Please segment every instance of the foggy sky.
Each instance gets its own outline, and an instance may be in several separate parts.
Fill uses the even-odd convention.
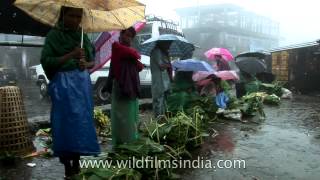
[[[270,18],[280,23],[280,33],[281,38],[280,42],[280,46],[312,41],[320,38],[320,15],[319,11],[320,5],[320,1],[316,0],[247,0],[139,0],[147,5],[146,13],[158,15],[162,17],[179,21],[179,16],[175,13],[175,9],[179,8],[192,6],[213,4],[230,3],[244,7],[245,9]]]

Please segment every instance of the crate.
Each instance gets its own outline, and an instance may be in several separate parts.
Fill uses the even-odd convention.
[[[25,155],[31,153],[34,149],[30,132],[28,125],[26,114],[21,92],[19,88],[14,86],[8,86],[4,87],[0,87],[0,152],[8,152],[17,155]]]

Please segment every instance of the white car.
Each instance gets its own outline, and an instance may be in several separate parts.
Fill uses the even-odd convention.
[[[179,26],[171,21],[167,21],[155,16],[148,16],[146,19],[147,22],[145,27],[138,33],[133,43],[133,47],[139,50],[141,44],[145,41],[151,38],[157,37],[163,34],[174,34],[180,36],[184,36]],[[102,90],[107,80],[109,72],[110,62],[102,68],[96,71],[90,75],[91,79],[94,89],[94,94],[97,101],[103,103],[110,102],[110,94],[102,92]],[[141,90],[141,94],[143,98],[151,98],[151,78],[150,61],[150,57],[142,55],[141,58],[141,62],[146,66],[143,71],[139,73],[140,78]],[[41,65],[37,65],[29,68],[34,71],[34,75],[33,75],[37,82],[39,86],[40,92],[42,96],[46,96],[47,92],[47,85],[49,82],[44,73]]]
[[[91,79],[93,86],[94,84],[94,88],[96,99],[97,101],[102,103],[109,102],[110,102],[110,94],[102,91],[104,87],[108,77],[110,65],[110,61],[108,61],[104,67],[98,70],[91,74]],[[141,61],[145,66],[145,67],[139,74],[140,79],[141,91],[142,98],[150,98],[151,96],[151,77],[150,62],[150,58],[147,56],[143,56],[142,54]]]
[[[108,77],[110,65],[110,61],[104,65],[104,67],[90,74],[91,80],[92,86],[93,84],[94,95],[99,103],[106,103],[110,102],[110,94],[106,92],[102,92],[103,87],[104,87]],[[143,55],[141,60],[145,67],[139,74],[141,86],[141,91],[142,97],[151,97],[151,80],[150,61],[148,57]],[[41,64],[40,64],[30,67],[29,66],[30,76],[32,80],[34,80],[39,87],[39,90],[42,97],[46,97],[48,88],[49,81],[45,74]]]
[[[29,67],[30,76],[32,80],[36,81],[36,84],[39,86],[40,94],[42,97],[46,97],[47,96],[47,92],[49,81],[45,74],[41,64],[37,65]]]
[[[148,16],[146,19],[147,22],[145,26],[136,36],[133,43],[133,47],[139,50],[141,48],[140,45],[145,41],[151,38],[157,37],[163,34],[174,34],[180,36],[184,36],[179,26],[171,21],[167,21],[155,16]],[[90,76],[95,85],[94,87],[95,91],[96,99],[101,102],[106,102],[110,100],[110,94],[102,92],[102,89],[106,83],[110,65],[108,62],[103,68],[97,71]],[[141,90],[141,94],[143,98],[151,98],[151,79],[150,60],[150,56],[141,55],[141,62],[146,65],[143,71],[139,73],[140,78]]]

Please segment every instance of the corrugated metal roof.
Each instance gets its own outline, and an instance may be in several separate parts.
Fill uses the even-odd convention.
[[[303,48],[306,47],[317,46],[319,45],[318,41],[311,41],[313,42],[309,42],[297,44],[287,46],[275,48],[267,50],[265,51],[267,52],[271,52],[269,53],[274,52],[286,50],[293,49]]]

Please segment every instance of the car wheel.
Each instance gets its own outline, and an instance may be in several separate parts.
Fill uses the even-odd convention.
[[[110,103],[111,101],[111,94],[107,92],[104,92],[102,91],[104,87],[106,82],[101,82],[101,80],[97,86],[96,91],[96,96],[98,103],[104,103],[102,104]]]
[[[40,82],[39,87],[41,97],[47,97],[48,95],[48,86],[46,82],[45,81],[41,81],[43,82]]]

